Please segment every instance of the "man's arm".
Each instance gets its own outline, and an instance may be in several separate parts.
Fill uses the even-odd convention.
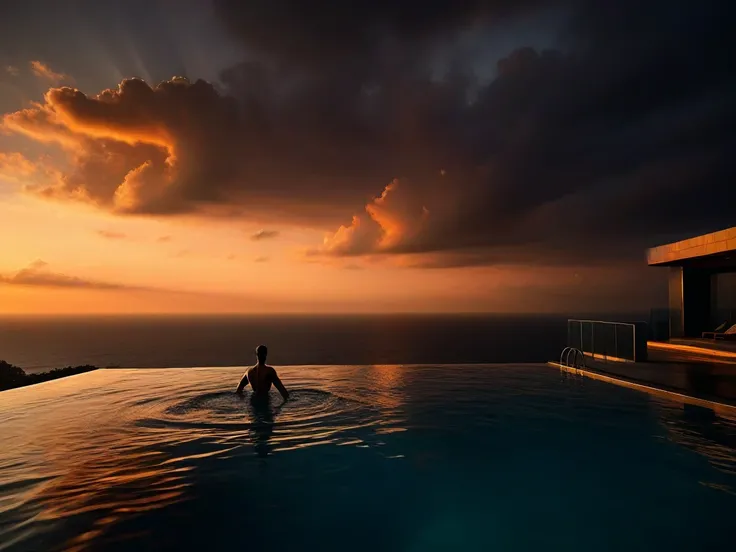
[[[241,380],[236,391],[236,393],[240,394],[244,391],[243,390],[248,383],[248,378],[247,371],[246,371]]]
[[[272,378],[272,382],[279,392],[284,400],[285,402],[289,398],[289,394],[274,369]]]

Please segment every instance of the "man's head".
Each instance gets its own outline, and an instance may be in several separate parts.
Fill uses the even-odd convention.
[[[268,351],[267,347],[264,345],[259,345],[256,349],[256,354],[257,358],[260,363],[265,363],[267,357]]]

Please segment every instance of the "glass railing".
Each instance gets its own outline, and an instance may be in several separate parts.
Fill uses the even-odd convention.
[[[570,319],[568,325],[567,346],[578,349],[587,355],[603,361],[634,362],[646,361],[647,328],[645,323],[632,323]]]

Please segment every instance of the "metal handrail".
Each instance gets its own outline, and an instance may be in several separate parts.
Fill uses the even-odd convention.
[[[566,366],[569,366],[577,368],[586,368],[585,359],[585,355],[579,349],[568,346],[564,348],[560,355],[559,364]],[[572,353],[573,355],[573,363],[575,364],[570,364],[570,358],[569,358]],[[580,359],[581,363],[578,363],[578,359]],[[565,359],[563,363],[563,361],[563,355]]]
[[[565,356],[571,348],[572,347],[566,346],[562,351],[560,355],[559,362],[559,364],[563,365],[563,356]]]

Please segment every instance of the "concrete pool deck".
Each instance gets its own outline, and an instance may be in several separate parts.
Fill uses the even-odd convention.
[[[736,353],[718,348],[700,347],[694,344],[664,343],[649,342],[648,347],[648,362],[608,362],[585,355],[585,366],[567,366],[555,361],[548,364],[572,373],[627,387],[680,402],[710,409],[719,414],[729,417],[736,417]]]

